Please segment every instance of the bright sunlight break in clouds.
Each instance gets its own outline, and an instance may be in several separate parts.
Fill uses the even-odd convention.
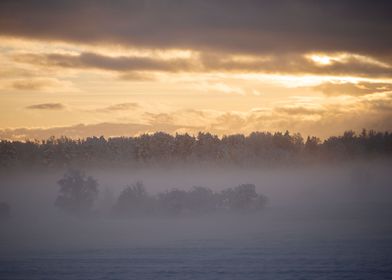
[[[245,1],[176,1],[10,1],[0,1],[0,139],[46,138],[51,135],[72,137],[133,135],[158,131],[173,133],[208,131],[219,135],[259,131],[278,131],[287,130],[324,137],[351,129],[392,130],[392,22],[390,1],[315,1],[309,0]]]

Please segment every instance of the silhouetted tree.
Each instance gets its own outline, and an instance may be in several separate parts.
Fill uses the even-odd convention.
[[[189,209],[190,212],[199,214],[204,213],[208,213],[216,210],[217,206],[218,200],[216,196],[212,190],[208,188],[199,186],[194,186],[187,194],[186,208]]]
[[[234,188],[230,188],[225,190],[220,193],[220,199],[222,207],[229,210],[252,210],[261,209],[265,205],[266,201],[265,197],[257,194],[254,184],[242,184]]]
[[[135,137],[118,137],[106,139],[102,137],[89,137],[85,139],[74,140],[64,137],[57,139],[53,137],[40,142],[36,141],[21,142],[0,140],[0,167],[25,166],[41,165],[46,166],[70,166],[76,163],[87,165],[105,164],[148,165],[155,164],[193,162],[197,163],[206,162],[223,164],[248,165],[310,162],[318,160],[343,160],[358,157],[392,157],[392,133],[363,130],[359,135],[352,131],[346,131],[342,136],[333,136],[323,141],[315,137],[309,136],[305,144],[301,135],[297,133],[291,134],[287,131],[284,133],[254,132],[247,136],[241,134],[224,136],[220,138],[209,133],[199,133],[196,137],[186,134],[173,136],[167,133],[159,132],[152,134],[145,134]]]
[[[155,209],[155,201],[154,197],[150,196],[147,192],[142,182],[137,181],[135,184],[125,187],[121,193],[114,208],[114,209],[118,214],[127,216],[138,215],[151,214]]]
[[[17,153],[16,148],[14,143],[9,141],[1,141],[0,144],[0,166],[8,166],[13,164],[17,159]]]
[[[161,193],[158,195],[159,203],[160,208],[166,213],[170,214],[171,215],[175,215],[184,214],[188,212],[189,213],[187,194],[187,192],[183,190],[175,189],[174,189]]]
[[[311,154],[316,152],[318,150],[320,142],[322,141],[318,138],[313,136],[313,137],[308,136],[306,141],[305,144],[305,151]]]
[[[199,186],[195,186],[189,191],[173,189],[153,195],[149,195],[141,182],[136,183],[126,187],[121,193],[114,208],[116,214],[120,216],[126,216],[159,215],[179,216],[186,215],[202,215],[218,211],[231,211],[235,212],[247,210],[248,211],[256,211],[262,209],[267,201],[265,196],[257,194],[253,184],[243,184],[233,188],[229,188],[217,193],[208,188]]]
[[[98,184],[96,180],[91,177],[87,177],[84,173],[78,170],[69,170],[64,174],[63,178],[58,181],[58,183],[60,186],[60,192],[55,202],[55,205],[62,210],[72,214],[79,215],[86,214],[91,212],[93,205],[97,198],[98,194]]]

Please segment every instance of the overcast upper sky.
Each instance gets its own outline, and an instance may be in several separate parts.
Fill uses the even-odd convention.
[[[246,133],[257,130],[279,131],[286,130],[325,137],[351,129],[392,130],[392,1],[333,0],[323,1],[314,0],[302,1],[291,0],[257,1],[202,0],[194,1],[167,0],[157,1],[27,1],[1,0],[0,6],[0,138],[14,139],[41,138],[63,134],[71,137],[133,135],[146,132],[165,131],[169,133],[207,131],[219,134]]]

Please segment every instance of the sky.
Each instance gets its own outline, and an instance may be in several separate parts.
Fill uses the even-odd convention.
[[[93,136],[131,136],[162,131],[173,134],[206,131],[220,135],[243,133],[248,134],[254,131],[289,131],[324,138],[351,130],[359,131],[363,129],[392,130],[392,1],[331,0],[327,1],[309,0],[239,1],[223,0],[99,1],[41,0],[24,1],[2,0],[0,4],[0,138],[13,140],[40,139],[62,135],[75,138]]]

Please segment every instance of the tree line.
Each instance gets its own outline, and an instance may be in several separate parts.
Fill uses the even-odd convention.
[[[113,137],[107,139],[103,137],[92,137],[76,140],[65,137],[48,139],[41,141],[0,141],[0,166],[72,166],[73,164],[146,165],[165,163],[200,163],[207,162],[221,164],[248,165],[270,163],[292,162],[297,163],[318,160],[332,160],[351,159],[361,157],[392,156],[392,132],[363,131],[358,134],[352,131],[347,131],[343,135],[330,137],[322,141],[316,137],[309,137],[305,139],[298,133],[290,134],[287,130],[285,133],[253,132],[247,136],[240,134],[231,135],[220,137],[207,133],[200,132],[197,136],[186,134],[171,135],[166,133],[160,132],[132,137]]]
[[[112,207],[111,214],[116,217],[175,216],[204,215],[216,212],[243,212],[247,213],[261,210],[265,205],[268,199],[263,195],[257,194],[255,184],[241,184],[235,187],[227,188],[219,192],[214,192],[209,187],[195,186],[188,190],[172,189],[156,194],[150,194],[141,181],[136,183],[125,186]],[[55,201],[55,206],[67,213],[76,216],[93,214],[93,210],[94,204],[98,197],[98,182],[93,178],[78,170],[70,170],[65,173],[62,179],[57,182],[60,186],[59,193]]]

